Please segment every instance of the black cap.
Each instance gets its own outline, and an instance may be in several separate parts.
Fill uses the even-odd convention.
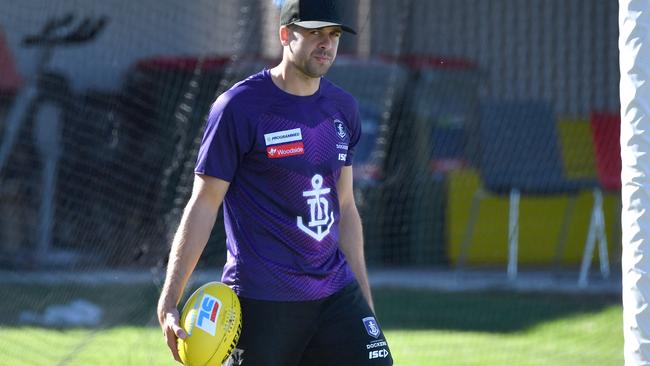
[[[294,24],[304,28],[312,29],[330,26],[340,26],[342,30],[356,35],[356,30],[343,23],[342,14],[342,5],[345,0],[284,0],[280,15],[280,25],[285,25]]]

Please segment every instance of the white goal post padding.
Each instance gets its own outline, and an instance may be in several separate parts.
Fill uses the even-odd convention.
[[[650,0],[619,0],[619,41],[621,78],[620,85],[621,111],[622,197],[622,273],[625,345],[624,349],[625,365],[650,365],[650,185]]]

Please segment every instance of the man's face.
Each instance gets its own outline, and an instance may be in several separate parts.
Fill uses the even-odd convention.
[[[307,76],[314,78],[322,77],[328,71],[336,56],[339,41],[342,31],[340,27],[335,26],[313,29],[308,29],[297,26],[293,26],[288,28],[289,61],[293,63],[297,69]]]

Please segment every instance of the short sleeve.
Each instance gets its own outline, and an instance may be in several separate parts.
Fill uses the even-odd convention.
[[[346,159],[345,166],[349,166],[352,165],[354,156],[355,148],[358,144],[361,137],[361,124],[359,110],[358,105],[355,101],[350,109],[352,109],[351,118],[350,117],[348,128],[350,132],[350,141]]]
[[[252,148],[254,141],[254,136],[250,131],[249,122],[243,112],[237,113],[231,99],[225,93],[214,103],[207,118],[206,127],[199,151],[195,168],[195,173],[211,176],[230,182],[234,179],[236,171],[244,157]]]

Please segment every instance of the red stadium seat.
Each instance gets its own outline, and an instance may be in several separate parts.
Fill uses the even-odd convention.
[[[7,44],[6,38],[5,38],[2,30],[0,27],[0,94],[4,93],[9,94],[15,94],[18,89],[23,85],[23,81],[17,70],[13,56]]]
[[[592,113],[590,120],[595,150],[598,175],[599,180],[602,188],[607,191],[620,191],[621,187],[621,168],[620,131],[620,115],[611,113],[601,112],[596,113]]]

